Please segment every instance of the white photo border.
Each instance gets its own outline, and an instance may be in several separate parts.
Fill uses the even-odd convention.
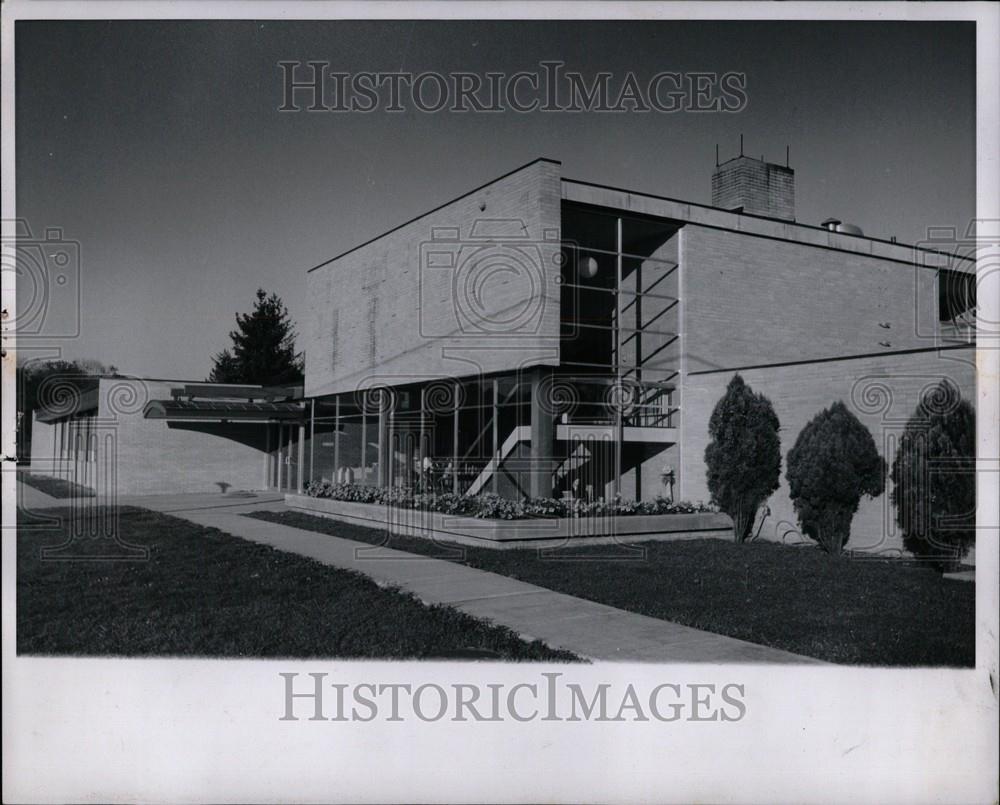
[[[15,455],[15,349],[5,322],[3,336],[3,799],[9,802],[328,802],[436,801],[667,802],[989,802],[997,799],[998,657],[998,500],[1000,332],[985,333],[978,346],[978,524],[986,539],[977,544],[977,666],[970,670],[611,664],[548,667],[510,664],[383,663],[371,662],[17,658],[15,651],[15,480],[6,457]],[[417,3],[305,2],[36,2],[4,2],[2,28],[2,219],[15,221],[14,96],[15,21],[32,19],[514,19],[969,20],[977,23],[977,220],[1000,222],[998,7],[987,3],[617,3],[437,2]],[[280,672],[326,672],[346,683],[506,683],[533,681],[546,669],[583,684],[744,684],[748,714],[736,723],[503,723],[497,724],[280,722],[284,698]],[[993,274],[978,297],[983,321],[1000,322],[1000,275]],[[3,286],[3,309],[15,311],[14,288]]]

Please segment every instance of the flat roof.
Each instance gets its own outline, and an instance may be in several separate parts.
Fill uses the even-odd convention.
[[[191,385],[208,385],[227,386],[235,388],[248,388],[253,389],[263,387],[259,384],[237,383],[218,384],[205,380],[189,380],[173,378],[161,378],[135,375],[131,374],[102,374],[90,376],[104,380],[127,380],[157,382],[173,383]]]
[[[152,419],[183,420],[188,421],[224,419],[236,421],[256,421],[276,419],[285,420],[302,420],[305,410],[303,404],[284,402],[251,402],[214,400],[196,401],[171,399],[150,401],[143,408],[143,418]]]
[[[50,423],[98,409],[99,403],[99,391],[96,387],[85,390],[79,391],[77,395],[69,395],[64,404],[57,404],[50,406],[40,406],[35,409],[35,415],[38,422]]]
[[[79,384],[78,393],[64,404],[38,405],[35,410],[38,421],[49,423],[71,416],[98,409],[100,396],[98,384],[101,380],[167,383],[180,385],[184,388],[171,390],[181,396],[199,396],[198,391],[205,390],[205,397],[224,397],[227,391],[232,392],[232,396],[245,399],[268,398],[269,402],[281,398],[301,399],[304,385],[296,384],[289,386],[273,387],[251,384],[221,384],[208,381],[189,381],[142,377],[127,375],[88,375],[70,379],[70,383]]]
[[[702,225],[746,234],[780,239],[812,246],[936,268],[941,266],[924,264],[914,259],[919,255],[950,261],[963,261],[974,264],[973,258],[942,250],[876,237],[829,230],[822,226],[721,208],[709,205],[563,177],[563,200],[620,210],[636,214],[670,218],[694,225]]]
[[[307,274],[364,247],[410,224],[436,212],[449,205],[484,189],[491,185],[508,177],[530,166],[540,162],[547,162],[553,164],[562,165],[560,161],[543,157],[539,157],[528,162],[442,203],[379,234],[362,243],[348,249],[308,269]]]
[[[561,184],[625,195],[632,198],[653,200],[676,206],[678,215],[662,215],[697,225],[712,226],[746,234],[775,237],[774,227],[783,227],[783,239],[850,253],[861,254],[920,265],[914,258],[917,254],[932,255],[949,260],[959,260],[975,264],[972,258],[951,252],[889,239],[831,231],[820,225],[735,211],[710,205],[569,178],[561,177]],[[543,162],[560,165],[561,161],[544,157],[539,157],[442,203],[326,260],[308,269],[306,273],[310,273],[370,244],[453,203],[461,200],[536,163]],[[877,244],[874,248],[850,248],[851,239],[856,243]],[[696,220],[690,216],[690,208],[705,212]],[[688,215],[679,214],[680,208],[688,208]],[[588,202],[598,206],[609,206],[594,202]],[[904,255],[908,252],[912,255],[909,260]],[[737,156],[732,159],[754,158]],[[614,204],[615,209],[626,209]],[[563,199],[568,199],[564,190]]]

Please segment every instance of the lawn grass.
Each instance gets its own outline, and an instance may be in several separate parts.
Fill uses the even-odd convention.
[[[24,470],[17,470],[17,480],[50,496],[58,498],[92,497],[96,494],[92,489],[66,480],[48,476],[33,474]]]
[[[60,518],[62,525],[36,530],[22,530],[17,536],[17,650],[19,654],[77,655],[245,657],[430,658],[447,659],[470,658],[571,661],[578,659],[569,652],[553,650],[539,641],[527,642],[507,628],[492,625],[445,606],[426,606],[408,593],[379,587],[368,577],[244,540],[170,516],[136,508],[120,509],[118,534],[127,541],[150,548],[148,561],[57,561],[40,559],[40,548],[65,542],[71,509],[46,509],[44,514]]]
[[[975,635],[975,585],[944,579],[936,571],[892,560],[832,558],[817,549],[768,543],[737,544],[716,539],[643,543],[645,558],[628,560],[623,546],[578,546],[543,557],[537,549],[496,550],[453,545],[463,558],[449,557],[440,544],[416,537],[387,536],[387,532],[297,512],[253,512],[248,516],[367,543],[444,558],[615,607],[837,663],[889,666],[974,666]]]

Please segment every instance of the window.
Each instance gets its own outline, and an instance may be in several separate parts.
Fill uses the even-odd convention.
[[[941,269],[938,275],[939,321],[944,322],[952,322],[974,318],[976,305],[976,279],[975,274],[951,270]]]

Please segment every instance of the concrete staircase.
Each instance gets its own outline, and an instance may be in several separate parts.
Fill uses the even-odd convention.
[[[520,442],[530,441],[530,426],[517,426],[503,443],[498,451],[487,463],[465,492],[466,496],[475,496],[483,490],[494,473],[498,471],[504,460],[509,457]]]

